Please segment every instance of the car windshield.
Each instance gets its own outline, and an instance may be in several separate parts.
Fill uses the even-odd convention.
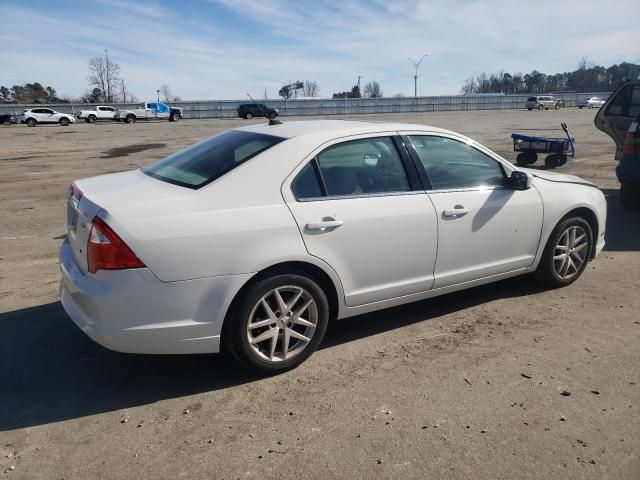
[[[145,174],[166,182],[190,188],[197,189],[215,180],[251,158],[263,152],[284,140],[284,138],[251,132],[235,131],[229,131],[212,137],[171,155],[164,159],[142,170]]]

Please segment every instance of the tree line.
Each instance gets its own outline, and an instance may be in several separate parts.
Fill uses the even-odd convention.
[[[525,74],[521,72],[508,73],[503,70],[499,72],[488,74],[484,72],[474,77],[470,77],[466,79],[461,89],[461,94],[481,94],[492,93],[496,94],[545,93],[551,93],[564,91],[579,92],[603,92],[612,91],[626,80],[640,78],[640,65],[624,62],[613,65],[607,68],[590,63],[584,58],[580,60],[577,70],[571,72],[559,73],[549,75],[535,70]]]
[[[38,82],[10,87],[0,86],[0,103],[29,104],[74,103],[133,103],[139,101],[138,97],[126,89],[125,79],[121,75],[121,67],[108,56],[106,51],[105,56],[92,58],[88,61],[89,73],[87,80],[89,89],[80,97],[59,96],[54,88],[50,86],[44,86]],[[158,94],[164,102],[178,102],[182,99],[173,93],[169,85],[164,84],[160,86]]]

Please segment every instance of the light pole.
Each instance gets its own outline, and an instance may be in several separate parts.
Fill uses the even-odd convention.
[[[160,101],[159,96],[160,91],[161,90],[157,89],[157,102],[158,102]]]
[[[426,52],[417,62],[411,58],[407,59],[413,64],[415,68],[414,83],[414,96],[417,97],[417,90],[418,70],[421,63],[427,55]]]

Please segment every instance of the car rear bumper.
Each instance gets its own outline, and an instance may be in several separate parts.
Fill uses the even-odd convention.
[[[62,276],[60,287],[60,300],[68,315],[81,330],[97,343],[112,350],[129,353],[164,354],[214,353],[219,351],[221,327],[227,310],[232,299],[251,274],[222,276],[179,282],[161,282],[146,268],[115,271],[98,271],[95,275],[83,273],[75,262],[69,242],[65,240],[60,251],[60,265]]]

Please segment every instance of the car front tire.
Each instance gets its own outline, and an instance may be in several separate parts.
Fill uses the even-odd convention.
[[[63,117],[59,120],[59,124],[62,126],[66,126],[65,127],[69,125],[70,124],[70,120],[68,118],[64,117]]]
[[[544,105],[539,105],[538,108],[538,110],[542,110],[544,109]]]
[[[585,270],[591,253],[593,242],[593,235],[591,227],[587,220],[579,216],[571,216],[561,221],[554,229],[548,241],[537,269],[534,274],[537,279],[551,287],[556,288],[569,285],[578,279]]]
[[[37,125],[37,121],[33,118],[30,118],[26,120],[26,124],[30,127],[35,127]]]
[[[329,306],[326,294],[314,280],[301,273],[292,273],[273,274],[252,282],[234,302],[225,321],[222,337],[225,347],[241,365],[253,372],[263,375],[277,374],[294,368],[303,362],[317,349],[325,334],[329,320]]]
[[[253,115],[251,113],[247,113],[244,118],[249,120],[253,118]]]

